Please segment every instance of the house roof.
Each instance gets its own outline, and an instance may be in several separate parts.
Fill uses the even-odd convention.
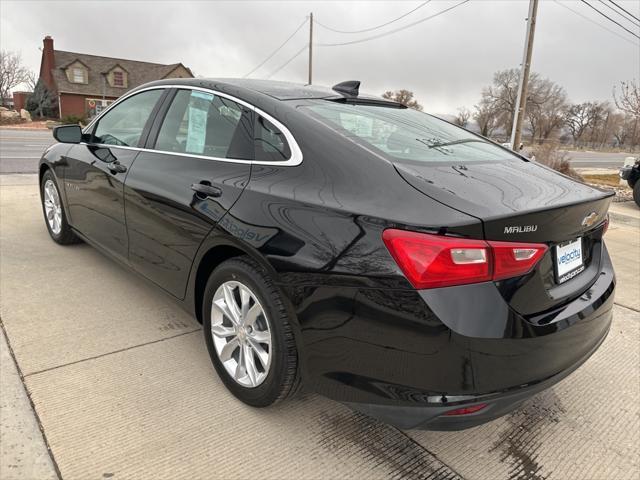
[[[59,92],[74,93],[98,96],[119,97],[128,90],[148,82],[165,78],[169,74],[181,65],[191,73],[189,69],[180,63],[166,65],[155,63],[92,55],[58,50],[54,50],[55,66],[52,73]],[[73,83],[68,81],[65,69],[76,61],[83,63],[88,69],[88,84]],[[102,77],[106,73],[118,66],[127,72],[128,87],[124,88],[111,87]]]

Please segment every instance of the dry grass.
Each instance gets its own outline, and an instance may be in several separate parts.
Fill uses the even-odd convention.
[[[548,166],[561,173],[584,182],[584,178],[575,170],[571,166],[568,153],[564,151],[560,151],[557,144],[550,143],[546,143],[542,145],[536,145],[532,148],[536,161]]]
[[[607,174],[590,174],[586,173],[581,175],[586,183],[587,183],[617,187],[623,186],[620,183],[620,179],[619,175],[615,173]]]

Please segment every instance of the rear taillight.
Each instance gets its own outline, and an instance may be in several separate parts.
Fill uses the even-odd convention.
[[[392,229],[388,229],[383,232],[383,240],[390,252],[409,281],[415,288],[424,289],[486,281],[491,280],[491,270],[489,248],[486,242],[479,240],[471,240]]]
[[[505,242],[497,242],[458,238],[392,229],[388,229],[383,232],[383,240],[394,259],[412,285],[418,289],[426,289],[504,279],[527,274],[546,252],[547,246],[543,244],[528,244]]]
[[[500,280],[514,277],[526,274],[534,267],[547,250],[547,246],[543,244],[532,244],[492,241],[488,241],[493,253],[493,257],[494,263],[492,280]]]

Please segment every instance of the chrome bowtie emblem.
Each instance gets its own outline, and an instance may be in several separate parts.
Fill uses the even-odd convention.
[[[598,218],[598,214],[595,212],[591,212],[590,214],[585,217],[582,221],[581,225],[584,227],[589,227],[595,224]]]

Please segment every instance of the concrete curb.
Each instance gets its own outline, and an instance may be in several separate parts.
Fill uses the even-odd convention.
[[[610,218],[613,222],[623,224],[637,228],[640,228],[640,217],[635,210],[631,210],[629,213],[624,210],[629,210],[628,205],[633,209],[637,208],[633,201],[630,202],[612,203],[608,213]]]

